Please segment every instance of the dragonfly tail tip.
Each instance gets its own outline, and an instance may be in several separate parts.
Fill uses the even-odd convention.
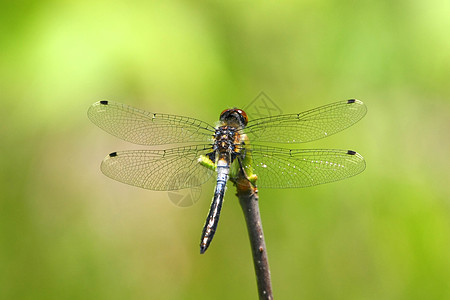
[[[200,246],[200,254],[204,254],[207,249],[208,248],[204,246]]]

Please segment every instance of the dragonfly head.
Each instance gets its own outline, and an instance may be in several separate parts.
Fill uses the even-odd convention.
[[[235,108],[231,109],[227,109],[222,112],[220,116],[220,121],[225,124],[232,126],[243,128],[247,125],[248,121],[248,119],[247,115],[243,110]]]

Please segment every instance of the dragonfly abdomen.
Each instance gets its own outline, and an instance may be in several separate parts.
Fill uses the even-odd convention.
[[[217,164],[217,181],[213,199],[211,205],[202,233],[200,247],[200,253],[202,254],[206,251],[210,244],[214,236],[218,223],[223,202],[225,192],[226,188],[226,183],[228,179],[229,173],[229,165],[224,159],[220,159]]]

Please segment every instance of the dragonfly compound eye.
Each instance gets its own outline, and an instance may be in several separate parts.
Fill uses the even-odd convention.
[[[246,113],[244,113],[246,112],[240,109],[236,109],[236,111],[241,117],[242,123],[243,121],[244,126],[246,126],[248,122],[248,117]]]
[[[248,122],[248,118],[246,113],[242,110],[240,109],[235,108],[231,109],[228,109],[223,111],[220,116],[220,120],[223,122],[228,123],[238,123],[240,126],[244,127],[246,126]]]

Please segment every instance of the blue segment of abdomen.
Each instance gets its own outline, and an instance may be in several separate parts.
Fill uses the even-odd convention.
[[[211,205],[211,207],[204,226],[201,238],[200,249],[200,253],[204,253],[208,247],[211,242],[217,228],[226,188],[226,183],[228,179],[229,169],[229,165],[223,160],[219,160],[217,166],[217,181],[213,199]]]

